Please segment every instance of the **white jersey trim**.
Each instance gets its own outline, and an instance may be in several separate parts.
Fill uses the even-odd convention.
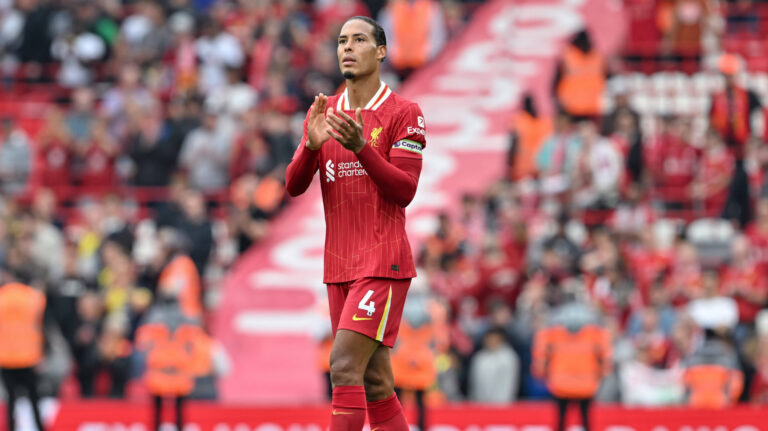
[[[368,102],[363,109],[366,110],[377,110],[392,93],[391,89],[382,81],[380,81],[380,87],[374,95]],[[348,97],[348,91],[346,88],[337,101],[336,110],[343,110],[347,111],[351,110]]]

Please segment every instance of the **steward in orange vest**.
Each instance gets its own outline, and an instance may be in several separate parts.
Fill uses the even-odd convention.
[[[399,71],[411,71],[419,68],[425,64],[438,53],[446,38],[445,24],[440,4],[434,0],[391,0],[388,4],[380,20],[386,32],[389,36],[388,51],[387,55],[393,67]]]
[[[603,108],[602,98],[605,87],[606,77],[606,68],[603,55],[593,48],[590,38],[585,29],[575,35],[570,45],[566,48],[562,59],[556,69],[553,89],[560,107],[572,116],[584,118],[594,118],[602,114]]]
[[[161,423],[162,401],[165,396],[175,399],[177,429],[183,429],[183,401],[193,392],[196,377],[211,374],[212,342],[196,320],[189,317],[183,312],[176,298],[168,291],[161,291],[157,304],[150,309],[144,324],[138,329],[136,337],[136,350],[146,353],[146,365],[145,382],[150,393],[154,396],[155,416],[155,429],[159,430]]]
[[[536,157],[544,140],[552,132],[552,123],[551,118],[538,116],[532,97],[529,93],[524,97],[523,108],[513,119],[510,125],[511,133],[507,164],[508,164],[508,180],[513,181],[535,176],[536,172]]]
[[[702,346],[689,358],[685,362],[685,371],[683,380],[686,390],[687,405],[700,408],[725,408],[736,403],[740,396],[744,386],[744,376],[740,369],[735,350],[713,330],[707,329],[705,333],[705,340]]]
[[[408,300],[412,303],[407,305],[401,325],[398,339],[391,354],[391,361],[396,391],[400,394],[404,391],[413,392],[418,411],[418,427],[422,430],[428,428],[425,400],[426,391],[436,382],[437,374],[435,363],[435,329],[427,312],[427,301],[421,295],[411,295]]]
[[[39,290],[16,281],[26,278],[20,275],[10,275],[12,281],[0,287],[0,374],[9,399],[6,408],[8,430],[15,431],[14,411],[19,388],[24,388],[31,402],[34,417],[38,430],[42,431],[43,427],[38,405],[37,378],[35,367],[41,363],[44,357],[44,345],[43,317],[47,299]]]
[[[584,429],[589,431],[588,411],[592,399],[596,394],[603,378],[612,372],[612,346],[610,333],[606,329],[588,322],[587,314],[589,310],[583,305],[572,303],[559,308],[558,324],[537,331],[534,339],[532,373],[536,376],[545,379],[548,388],[554,397],[558,406],[558,431],[563,431],[567,406],[572,402],[579,403]]]

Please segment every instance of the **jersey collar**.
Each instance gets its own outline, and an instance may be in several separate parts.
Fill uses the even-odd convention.
[[[390,88],[382,81],[380,81],[380,86],[375,94],[363,108],[365,110],[375,110],[382,105],[385,100],[389,97],[392,92]],[[344,110],[348,111],[351,110],[348,95],[348,91],[346,88],[339,98],[337,102],[336,110]]]

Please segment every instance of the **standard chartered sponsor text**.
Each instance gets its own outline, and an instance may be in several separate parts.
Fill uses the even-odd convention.
[[[338,174],[337,175],[339,178],[344,177],[357,176],[361,176],[368,175],[366,170],[362,166],[362,164],[358,161],[353,162],[339,162],[337,165]]]

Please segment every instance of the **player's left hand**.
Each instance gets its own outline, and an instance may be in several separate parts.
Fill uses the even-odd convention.
[[[366,143],[363,133],[364,126],[360,107],[356,109],[355,114],[357,121],[342,111],[334,111],[332,107],[327,111],[326,120],[332,130],[329,131],[330,135],[336,140],[345,148],[358,154],[364,147]]]

